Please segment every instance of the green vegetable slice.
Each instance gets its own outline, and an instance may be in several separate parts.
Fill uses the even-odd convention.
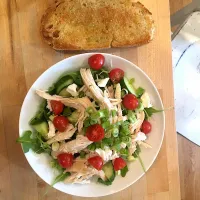
[[[35,130],[39,133],[45,138],[47,138],[48,130],[49,130],[48,123],[45,121],[43,121],[40,123],[32,125]]]
[[[134,79],[127,80],[129,79],[125,77],[121,80],[121,81],[120,83],[122,87],[123,88],[127,89],[130,93],[135,95],[137,97],[141,97],[142,95],[145,91],[142,87],[140,87],[136,89],[133,84],[134,83]]]
[[[71,77],[67,75],[68,76],[63,77],[55,84],[56,90],[56,94],[58,94],[59,96],[59,94],[62,90],[70,85],[74,82],[73,79],[69,78]]]
[[[104,172],[107,179],[111,182],[113,182],[113,181],[115,178],[115,173],[114,168],[112,162],[113,161],[109,161],[105,164],[104,164],[102,169]]]

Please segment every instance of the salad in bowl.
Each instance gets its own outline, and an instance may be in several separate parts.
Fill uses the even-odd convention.
[[[37,154],[47,153],[51,158],[50,163],[52,168],[56,168],[59,173],[52,183],[52,185],[61,182],[75,184],[87,184],[94,180],[99,184],[110,186],[117,176],[125,177],[129,172],[129,163],[139,160],[141,166],[144,171],[146,170],[140,155],[142,148],[152,149],[151,144],[146,141],[148,137],[151,137],[151,132],[154,128],[149,120],[153,113],[162,112],[153,107],[150,96],[144,88],[136,86],[134,77],[128,78],[126,72],[119,68],[115,68],[111,62],[109,66],[105,66],[105,57],[101,54],[93,54],[88,59],[88,65],[82,67],[77,70],[70,72],[63,73],[57,81],[47,90],[36,88],[34,92],[42,99],[42,102],[28,123],[33,128],[23,132],[17,141],[22,144],[23,151],[26,153],[32,151]]]

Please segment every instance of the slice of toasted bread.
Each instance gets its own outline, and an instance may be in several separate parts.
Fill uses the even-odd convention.
[[[133,2],[129,0],[64,0],[59,2],[57,1],[51,7],[47,9],[41,21],[41,32],[46,42],[56,50],[90,50],[94,49],[116,47],[135,46],[145,44],[151,41],[154,35],[154,22],[152,18],[152,14],[139,2]]]

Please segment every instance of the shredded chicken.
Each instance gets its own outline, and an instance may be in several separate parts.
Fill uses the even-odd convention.
[[[107,108],[108,110],[112,110],[113,107],[110,101],[107,97],[104,97],[103,91],[97,86],[95,82],[91,73],[90,69],[86,69],[82,68],[83,69],[80,69],[81,76],[83,80],[83,81],[87,88],[91,93],[96,100],[101,104],[103,108]]]
[[[119,83],[116,85],[115,94],[115,98],[121,101],[121,87]],[[123,117],[122,114],[121,103],[117,105],[117,111],[118,117],[121,121]]]
[[[124,121],[128,120],[128,117],[126,116],[119,117],[117,116],[114,117],[110,116],[110,123],[113,124],[114,124],[120,121]]]
[[[129,129],[131,132],[131,134],[137,133],[140,129],[143,122],[145,118],[145,116],[144,111],[141,111],[136,114],[137,120],[137,121],[131,124],[130,123]]]
[[[136,150],[136,143],[132,141],[132,143],[128,150],[129,151],[129,155],[132,155]]]
[[[146,142],[142,141],[141,141],[138,143],[146,148],[152,148],[152,146]]]
[[[114,98],[114,89],[112,84],[111,86],[110,86],[107,88],[106,89],[108,92],[109,98]]]
[[[52,96],[46,92],[41,90],[36,90],[36,93],[41,97],[48,100],[53,100],[60,101],[66,106],[72,107],[78,110],[80,114],[79,117],[77,124],[78,124],[78,131],[80,132],[82,130],[84,117],[85,117],[85,109],[89,107],[91,107],[95,110],[94,106],[93,105],[89,99],[88,97],[78,98],[64,98],[60,96],[54,95]]]
[[[51,100],[47,100],[47,106],[46,107],[51,111],[52,111],[52,107],[50,101]]]
[[[71,124],[69,124],[65,132],[58,132],[54,137],[47,141],[48,144],[51,144],[55,142],[62,141],[68,139],[70,139],[73,135],[77,129],[78,128],[73,128],[75,127]]]
[[[66,172],[70,172],[72,175],[66,179],[65,180],[66,183],[90,183],[90,178],[95,175],[99,176],[100,177],[104,180],[106,179],[104,172],[101,170],[99,171],[92,167],[88,166],[87,160],[86,159],[82,159],[78,157],[78,158],[75,159],[73,164],[71,168],[67,169],[66,168]]]
[[[79,92],[83,91],[87,97],[91,98],[92,99],[93,99],[93,95],[91,93],[85,85],[84,85],[80,88]]]
[[[76,139],[68,142],[66,143],[61,144],[58,151],[54,154],[55,156],[61,153],[71,153],[73,154],[79,152],[84,149],[93,142],[89,140],[88,139],[88,138],[82,135],[77,135]]]
[[[49,129],[49,133],[48,131],[47,138],[49,139],[55,136],[56,129],[55,128],[52,122],[50,121],[48,121]]]

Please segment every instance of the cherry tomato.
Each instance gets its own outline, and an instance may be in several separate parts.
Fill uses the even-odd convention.
[[[152,128],[152,126],[150,122],[146,120],[144,120],[141,127],[141,131],[146,134],[150,133]]]
[[[68,168],[72,166],[74,157],[73,156],[72,154],[68,153],[61,153],[63,154],[59,154],[57,157],[59,164],[64,168]]]
[[[114,170],[117,171],[123,169],[126,165],[126,163],[123,158],[120,157],[115,159],[113,165],[114,163]]]
[[[131,94],[126,94],[128,95],[125,95],[122,102],[125,108],[129,110],[133,110],[137,108],[139,104],[139,102],[135,95]]]
[[[88,163],[94,167],[95,169],[100,170],[102,169],[103,163],[103,159],[99,156],[95,156],[93,157],[92,157],[88,159]]]
[[[118,68],[115,68],[111,70],[109,74],[109,77],[113,83],[118,83],[123,79],[124,75],[124,71]]]
[[[63,132],[65,131],[69,123],[68,119],[66,117],[62,116],[57,116],[53,119],[53,123],[55,127],[58,131]]]
[[[62,113],[64,107],[64,103],[63,105],[60,101],[52,100],[50,102],[53,112],[55,115],[60,115],[58,114]]]
[[[96,142],[102,140],[104,138],[105,134],[103,127],[99,124],[96,124],[89,126],[86,131],[86,135],[89,140],[92,141]]]
[[[99,54],[95,54],[93,55],[88,59],[88,63],[91,68],[95,70],[98,70],[102,68],[104,64],[105,60],[105,57],[103,55]]]

